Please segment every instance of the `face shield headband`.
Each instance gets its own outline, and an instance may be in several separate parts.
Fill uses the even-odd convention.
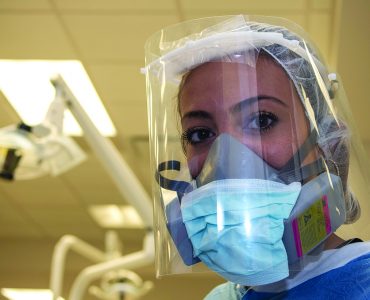
[[[282,33],[272,32],[260,32],[248,31],[248,27],[245,28],[238,28],[238,31],[234,31],[218,33],[212,35],[195,41],[189,40],[181,47],[165,54],[161,57],[147,65],[141,72],[145,74],[150,72],[160,77],[165,66],[166,79],[175,83],[179,83],[183,74],[203,63],[210,61],[215,61],[229,54],[243,52],[249,50],[258,49],[276,44],[282,46],[308,61],[312,60],[317,67],[318,72],[324,73],[325,69],[321,62],[314,57],[312,57],[307,49],[302,48],[298,40],[285,39]]]
[[[200,36],[193,36],[172,42],[162,50],[164,54],[158,58],[151,61],[141,70],[143,74],[147,74],[175,85],[179,85],[184,74],[202,64],[208,62],[221,60],[239,53],[247,53],[254,50],[263,50],[277,62],[286,72],[291,79],[300,97],[312,130],[318,130],[317,120],[315,116],[317,112],[310,102],[318,96],[307,93],[309,89],[305,83],[311,85],[305,76],[311,77],[318,89],[318,93],[325,107],[324,111],[328,111],[339,127],[339,122],[336,117],[331,99],[333,99],[338,88],[338,82],[334,73],[328,74],[325,67],[317,57],[313,55],[303,39],[284,29],[266,29],[266,24],[261,24],[250,22],[246,22],[242,16],[233,18],[229,30],[219,32],[220,28],[216,27],[202,32]],[[294,70],[299,70],[303,67],[310,69],[305,71],[303,77],[300,71],[296,75]],[[180,46],[173,50],[168,50],[174,45]],[[225,28],[221,25],[222,31],[230,25],[226,23]],[[294,61],[293,63],[285,61],[287,59]]]

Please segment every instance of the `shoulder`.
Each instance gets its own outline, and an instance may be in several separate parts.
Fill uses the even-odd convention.
[[[289,291],[285,292],[293,299],[301,299],[292,296],[304,295],[306,292],[313,296],[318,297],[318,299],[325,299],[323,298],[332,299],[336,298],[343,299],[367,299],[367,296],[370,295],[370,254],[366,254],[353,260],[341,267],[322,274],[305,282]]]
[[[364,283],[366,285],[370,287],[370,253],[363,255],[353,260],[347,264],[342,267],[338,269],[338,276],[340,276],[346,278],[353,278],[356,282],[360,283]]]
[[[227,282],[217,286],[207,294],[204,300],[226,300],[224,299],[232,300],[236,300],[240,299],[238,295],[239,294],[237,288],[236,284],[229,282]]]
[[[354,280],[359,283],[363,282],[370,286],[370,253],[367,253],[356,258],[339,268],[334,269],[329,272],[320,275],[325,278],[326,276],[332,277],[334,274],[334,278],[341,279],[345,279],[350,281]]]

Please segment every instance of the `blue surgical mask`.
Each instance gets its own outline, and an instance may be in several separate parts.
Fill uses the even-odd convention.
[[[266,284],[286,278],[289,274],[288,260],[282,239],[284,228],[284,219],[288,218],[301,190],[301,183],[286,184],[260,179],[225,179],[209,183],[185,195],[182,200],[181,209],[183,220],[189,237],[193,246],[194,256],[198,257],[211,269],[232,282],[245,285],[257,285]]]

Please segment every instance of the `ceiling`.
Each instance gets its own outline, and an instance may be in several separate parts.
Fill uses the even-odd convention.
[[[149,171],[148,134],[145,88],[145,80],[139,69],[144,66],[144,42],[151,34],[165,26],[185,20],[206,16],[230,14],[250,14],[273,15],[287,18],[300,24],[317,43],[330,66],[342,74],[354,119],[357,123],[359,136],[365,144],[367,153],[370,148],[370,131],[366,121],[369,117],[370,103],[365,90],[368,85],[369,55],[370,51],[368,33],[370,4],[365,0],[359,0],[348,2],[336,0],[238,0],[232,1],[160,0],[152,1],[104,0],[0,0],[0,59],[77,59],[83,63],[118,132],[112,141],[150,195],[152,176]],[[47,287],[53,246],[59,238],[66,234],[72,234],[102,248],[105,230],[97,225],[88,213],[87,206],[94,204],[121,204],[126,202],[107,173],[82,137],[75,140],[90,154],[86,162],[58,177],[45,177],[29,181],[0,183],[0,287]],[[146,299],[173,299],[174,295],[180,300],[179,290],[173,292],[173,286],[181,287],[181,281],[193,285],[198,298],[220,280],[214,276],[205,277],[165,279],[155,283],[155,290]],[[119,229],[119,233],[127,253],[141,247],[144,231],[137,229]],[[17,122],[19,118],[0,92],[0,127]],[[89,262],[72,254],[67,267],[66,287],[72,282],[74,277]],[[151,279],[154,275],[153,265],[138,271],[143,276]]]

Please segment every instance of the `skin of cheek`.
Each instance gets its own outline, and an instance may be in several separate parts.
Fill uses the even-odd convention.
[[[275,132],[265,135],[262,134],[263,143],[262,152],[257,152],[268,163],[275,168],[282,168],[295,153],[308,137],[308,132],[309,124],[305,115],[303,105],[300,99],[293,83],[279,65],[269,59],[261,59],[257,67],[257,78],[259,85],[259,92],[280,96],[278,98],[282,99],[289,108],[289,110],[277,110],[279,119],[278,125],[274,128]],[[270,73],[274,75],[269,77]],[[268,79],[266,81],[266,73]]]
[[[195,178],[200,172],[203,166],[208,154],[208,150],[210,149],[205,149],[202,153],[194,155],[190,154],[188,160],[188,166],[190,174],[193,177],[191,178]]]
[[[306,139],[308,135],[307,128],[305,122],[300,122],[301,124],[294,124],[292,119],[304,120],[303,110],[298,112],[293,112],[296,118],[293,118],[291,114],[287,115],[279,114],[284,116],[279,119],[278,125],[265,135],[262,133],[262,151],[255,149],[256,153],[260,154],[268,164],[275,168],[279,169],[283,167],[297,151]]]

